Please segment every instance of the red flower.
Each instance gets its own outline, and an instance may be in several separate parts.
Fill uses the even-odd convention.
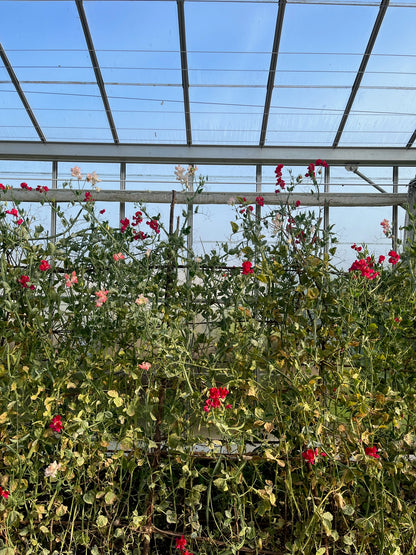
[[[3,489],[0,485],[0,496],[6,499],[8,499],[9,495],[9,491],[7,490],[3,490]]]
[[[119,232],[124,233],[128,227],[130,223],[129,219],[127,218],[120,220],[120,222],[122,225]]]
[[[362,247],[358,247],[355,242],[351,247],[353,249],[357,251],[358,252],[360,252],[362,249]]]
[[[23,219],[21,218],[15,222],[17,225],[21,225],[23,223]]]
[[[95,202],[95,200],[92,196],[90,192],[86,191],[88,192],[85,192],[85,196],[83,200],[86,202]]]
[[[403,320],[399,317],[396,317],[394,318],[395,322],[399,323]]]
[[[134,235],[133,239],[135,240],[142,239],[140,240],[144,240],[149,236],[142,231],[140,231]]]
[[[400,255],[394,251],[392,250],[391,249],[388,253],[389,258],[388,261],[390,263],[393,265],[397,264],[400,259]]]
[[[318,166],[324,167],[327,168],[328,166],[328,165],[325,160],[318,159],[317,161],[316,159],[315,165]]]
[[[318,454],[318,449],[316,448],[315,450],[311,449],[307,449],[306,451],[302,452],[302,457],[307,463],[314,464],[315,460],[315,458]]]
[[[32,190],[32,187],[30,187],[26,184],[28,183],[22,182],[20,185],[21,188],[30,191]]]
[[[0,182],[0,190],[1,190],[5,191],[6,189],[6,187],[2,184]]]
[[[262,207],[264,206],[264,198],[262,196],[258,196],[257,198],[256,196],[256,204]]]
[[[39,270],[42,271],[46,271],[50,269],[51,267],[48,261],[44,260],[41,260],[41,262],[39,266]]]
[[[39,185],[36,187],[36,191],[41,192],[48,192],[49,190],[50,189],[46,186],[39,186]]]
[[[305,173],[305,177],[315,178],[316,177],[315,172],[315,165],[312,163],[310,163],[307,168],[308,170],[306,174]]]
[[[16,217],[18,216],[18,212],[16,208],[12,208],[11,210],[6,210],[6,214],[9,214]]]
[[[213,409],[221,407],[221,400],[226,398],[229,393],[228,389],[222,387],[218,388],[214,387],[209,389],[209,398],[205,401],[204,410],[205,412],[209,412],[211,408]],[[231,408],[231,405],[228,405],[224,408]]]
[[[242,264],[242,274],[245,275],[251,274],[253,273],[252,264],[250,261],[244,261]]]
[[[20,279],[18,281],[23,288],[28,288],[28,282],[29,284],[30,279],[29,276],[25,275],[21,275]],[[29,287],[31,290],[35,289],[35,287],[34,285],[30,285],[30,287]]]
[[[176,539],[176,549],[184,550],[187,543],[187,541],[184,537],[183,534],[180,539]]]
[[[385,256],[381,255],[380,254],[378,261],[379,264],[382,264],[384,262],[385,258]]]
[[[49,426],[52,430],[58,433],[62,432],[63,428],[61,417],[60,415],[56,415],[52,420]]]
[[[377,453],[378,449],[374,446],[372,447],[366,447],[365,450],[365,454],[370,457],[377,459],[379,458],[379,455]]]
[[[142,216],[142,212],[141,211],[137,211],[134,215],[133,217],[133,221],[132,226],[134,227],[140,224],[143,220]]]
[[[300,202],[298,199],[295,204],[296,207],[299,207],[301,203]]]
[[[152,230],[153,229],[158,235],[160,232],[160,230],[158,221],[155,219],[151,219],[151,220],[146,222],[146,224],[150,226]]]
[[[104,214],[106,210],[104,209],[103,209],[99,211],[100,214]]]

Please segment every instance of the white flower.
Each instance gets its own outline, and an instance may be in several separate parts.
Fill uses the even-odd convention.
[[[61,469],[61,465],[59,462],[58,464],[56,460],[48,466],[45,470],[45,477],[56,477],[57,472]]]
[[[90,181],[93,186],[98,182],[101,182],[101,180],[98,176],[94,170],[92,174],[89,174],[88,172],[86,179],[89,183]]]

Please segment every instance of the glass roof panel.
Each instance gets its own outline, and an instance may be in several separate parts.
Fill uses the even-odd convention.
[[[25,1],[19,2],[3,1],[2,6],[2,16],[0,20],[0,34],[3,47],[12,65],[35,115],[48,140],[94,141],[111,139],[105,113],[86,46],[76,7],[74,2]],[[85,112],[78,109],[88,109],[88,118]],[[46,108],[54,108],[54,112],[48,112]]]
[[[268,145],[277,144],[328,145],[332,142],[344,110],[377,14],[377,8],[363,5],[331,5],[311,4],[307,5],[303,4],[288,4],[285,11],[272,104],[274,117],[270,117],[266,139]]]
[[[121,142],[170,143],[185,143],[185,121],[183,113],[183,100],[178,21],[176,2],[129,1],[109,2],[92,1],[85,3],[86,14],[101,70],[117,130]],[[111,20],[111,34],[107,25]],[[173,109],[180,113],[172,113]],[[173,99],[174,103],[166,102]]]
[[[277,10],[277,5],[273,3],[222,3],[220,18],[218,5],[211,2],[185,3],[186,38],[187,42],[190,90],[191,116],[194,143],[239,144],[257,144],[259,139],[274,32]]]
[[[8,73],[5,68],[1,66],[0,60],[0,122],[0,139],[11,140],[40,140],[23,105],[17,93],[15,88],[11,82]]]
[[[415,98],[416,84],[416,70],[414,50],[409,51],[409,46],[414,40],[414,30],[416,26],[416,9],[389,7],[386,13],[358,93],[353,106],[353,111],[347,122],[339,146],[348,146],[355,143],[364,146],[405,146],[416,128]]]

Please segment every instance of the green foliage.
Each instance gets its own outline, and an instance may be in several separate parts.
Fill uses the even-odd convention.
[[[10,214],[10,203],[4,204],[0,216],[0,385],[0,553],[132,553],[178,553],[174,539],[183,536],[194,554],[262,553],[345,554],[415,553],[415,338],[415,245],[410,243],[398,264],[375,262],[365,250],[356,254],[380,274],[371,279],[355,271],[339,271],[330,263],[337,247],[330,229],[323,230],[320,216],[296,206],[294,180],[287,198],[276,211],[263,210],[261,219],[244,199],[238,199],[232,229],[234,240],[199,259],[186,249],[189,226],[185,212],[174,230],[174,201],[168,229],[142,206],[121,229],[114,229],[94,210],[94,202],[78,197],[79,214],[71,220],[44,195],[61,220],[57,237],[44,239],[44,230],[15,203],[17,215]],[[63,430],[55,423],[59,414]]]

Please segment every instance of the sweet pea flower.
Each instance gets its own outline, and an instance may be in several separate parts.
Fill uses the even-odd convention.
[[[138,364],[138,366],[140,369],[148,371],[151,367],[151,363],[147,362],[143,362],[140,364]]]
[[[73,286],[74,284],[78,283],[77,277],[75,271],[73,271],[71,276],[67,274],[64,275],[64,277],[66,281],[65,285],[69,288]]]
[[[98,298],[97,302],[96,300],[96,305],[97,307],[101,307],[107,300],[108,290],[101,290],[97,292],[95,292],[95,294]]]
[[[113,258],[116,262],[117,261],[125,259],[124,253],[123,255],[120,251],[119,253],[117,253],[113,254]]]
[[[42,271],[46,271],[50,269],[51,267],[48,261],[44,260],[41,260],[41,262],[39,266],[39,270]]]
[[[45,470],[45,477],[56,477],[57,473],[61,468],[61,464],[59,462],[58,464],[56,460],[48,466]]]
[[[63,429],[63,427],[60,415],[56,415],[52,420],[49,426],[52,430],[58,433],[61,433]]]
[[[75,166],[72,168],[71,169],[71,173],[72,177],[77,178],[75,179],[81,180],[82,178],[82,176],[80,168],[81,167]]]
[[[142,294],[140,294],[136,300],[135,301],[135,302],[138,306],[145,305],[148,303],[148,298],[146,297]]]
[[[97,183],[102,181],[98,176],[94,170],[91,175],[89,172],[86,177],[86,180],[92,184],[93,186]]]

